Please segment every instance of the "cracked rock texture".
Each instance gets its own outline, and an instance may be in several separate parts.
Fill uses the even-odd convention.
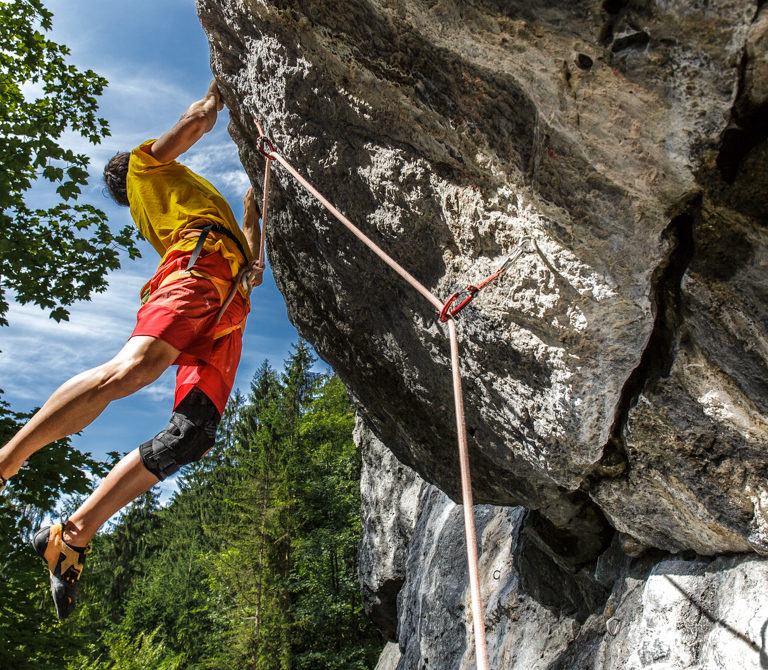
[[[521,508],[482,505],[475,507],[489,667],[507,670],[640,670],[713,669],[732,670],[768,668],[768,559],[745,553],[720,557],[672,557],[658,550],[634,559],[623,552],[618,534],[596,561],[574,573],[541,552],[532,551],[526,528],[530,513]],[[415,523],[410,540],[391,525],[377,536],[381,561],[398,554],[405,577],[397,602],[397,618],[386,626],[398,629],[399,647],[387,644],[376,670],[469,669],[477,667],[469,628],[470,594],[464,563],[462,510],[435,486],[421,482],[417,501],[411,497],[416,474],[388,460],[382,483],[370,490],[364,507],[386,517],[404,508],[399,493],[407,493],[414,505]],[[375,553],[362,551],[360,580],[370,588],[384,577],[375,564]],[[367,466],[380,457],[382,447],[358,424]],[[367,519],[366,534],[372,533]]]
[[[766,321],[768,150],[768,5],[761,1],[499,0],[313,0],[197,0],[198,13],[210,40],[212,66],[231,114],[231,132],[253,184],[261,184],[264,162],[256,148],[258,118],[282,154],[356,224],[441,299],[489,275],[526,237],[530,250],[458,316],[475,502],[528,511],[507,514],[510,553],[519,587],[540,606],[583,627],[609,602],[616,585],[595,579],[596,566],[611,548],[625,556],[657,551],[703,557],[740,553],[768,556],[768,393]],[[268,236],[269,260],[294,324],[343,378],[359,409],[361,442],[377,440],[422,479],[418,520],[405,506],[383,519],[376,488],[400,468],[387,456],[372,457],[367,481],[364,589],[367,607],[389,639],[397,635],[409,667],[430,667],[417,639],[419,620],[403,621],[416,585],[414,551],[445,553],[428,547],[460,492],[447,338],[432,306],[375,258],[276,164]],[[454,640],[444,653],[458,668],[467,652]],[[485,527],[496,527],[493,510],[480,513]],[[461,584],[444,596],[458,603]],[[468,618],[457,604],[450,616]]]

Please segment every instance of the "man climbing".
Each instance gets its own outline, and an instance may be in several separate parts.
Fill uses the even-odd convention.
[[[204,97],[189,107],[177,123],[158,139],[146,141],[129,153],[118,153],[103,170],[107,188],[117,203],[128,207],[139,230],[163,258],[158,269],[142,290],[142,304],[133,333],[121,351],[110,361],[65,381],[21,430],[0,451],[0,490],[33,453],[53,441],[78,432],[91,423],[113,400],[127,396],[157,379],[170,365],[178,365],[174,407],[168,427],[124,457],[66,523],[43,528],[34,537],[33,546],[48,564],[54,604],[59,618],[66,618],[74,611],[76,587],[91,537],[114,513],[183,466],[202,457],[214,444],[216,429],[231,390],[241,353],[242,332],[249,309],[249,287],[260,284],[264,267],[255,262],[261,237],[252,189],[246,194],[243,230],[238,225],[228,204],[212,185],[175,160],[214,127],[223,103],[214,81]]]

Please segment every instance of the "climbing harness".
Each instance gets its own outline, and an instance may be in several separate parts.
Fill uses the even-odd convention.
[[[468,297],[452,310],[451,306],[458,298],[460,293],[455,293],[444,303],[440,300],[345,217],[302,176],[275,148],[273,142],[267,137],[258,121],[253,120],[259,133],[256,148],[267,160],[265,172],[264,203],[262,211],[263,228],[261,237],[263,258],[263,244],[265,235],[270,166],[273,161],[277,161],[338,220],[354,235],[434,306],[439,313],[441,322],[447,322],[450,341],[452,375],[461,478],[462,497],[472,608],[473,627],[475,636],[477,666],[479,670],[488,670],[483,607],[480,589],[476,534],[474,520],[469,457],[460,371],[460,358],[457,332],[454,316],[470,303],[483,287],[500,276],[518,258],[528,250],[527,240],[523,240],[514,252],[496,272],[478,284],[467,286]]]
[[[209,223],[199,227],[186,228],[180,235],[182,238],[197,237],[197,241],[184,270],[179,270],[169,273],[155,289],[155,291],[177,280],[192,277],[203,278],[209,281],[216,288],[220,301],[220,307],[214,324],[219,324],[224,314],[239,291],[247,300],[253,287],[256,273],[264,269],[264,239],[261,235],[259,259],[250,264],[246,263],[247,257],[241,243],[233,233],[219,224]],[[235,243],[242,258],[241,268],[236,276],[229,279],[218,277],[195,267],[204,248],[205,241],[211,233],[227,237]],[[247,316],[235,325],[214,331],[213,339],[218,339],[238,329],[244,330]],[[142,305],[150,298],[151,289],[149,281],[143,288],[141,294]]]
[[[247,297],[252,289],[256,273],[264,268],[264,240],[262,234],[260,242],[260,254],[258,260],[249,265],[244,264],[237,276],[226,284],[231,287],[225,297],[221,295],[221,287],[222,280],[202,272],[199,274],[209,279],[219,291],[222,302],[220,309],[217,315],[216,323],[218,324],[240,288]],[[187,265],[186,271],[190,274],[203,249],[206,238],[211,232],[225,236],[234,242],[245,260],[247,256],[240,242],[232,232],[219,224],[207,224],[201,228],[188,229],[184,234],[197,234],[198,240]],[[215,338],[221,337],[239,327],[244,328],[245,319],[241,324],[216,334]]]
[[[185,232],[192,230],[199,231],[197,234],[198,238],[196,245],[194,248],[187,265],[187,270],[190,271],[197,261],[204,247],[205,242],[210,232],[225,236],[234,242],[244,259],[248,257],[240,242],[234,234],[222,225],[213,223],[209,223],[199,228],[188,228]]]

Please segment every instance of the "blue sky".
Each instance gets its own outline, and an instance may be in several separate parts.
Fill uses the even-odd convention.
[[[54,14],[50,38],[71,47],[70,61],[79,67],[93,69],[111,82],[101,100],[100,115],[108,119],[112,135],[95,147],[74,135],[65,138],[66,145],[91,156],[91,181],[80,201],[94,204],[106,212],[115,230],[130,222],[129,210],[114,205],[104,194],[101,173],[104,164],[115,152],[128,150],[172,126],[188,105],[206,92],[211,76],[207,41],[196,15],[194,0],[134,0],[128,4],[98,0],[47,0],[46,5]],[[119,350],[134,326],[140,288],[152,274],[160,259],[149,244],[141,240],[142,259],[124,262],[123,267],[110,275],[108,292],[94,296],[92,301],[74,305],[69,322],[55,323],[43,311],[32,306],[12,305],[9,314],[10,326],[0,331],[0,384],[15,411],[26,411],[41,404],[57,386],[74,374],[106,361]],[[74,446],[99,456],[109,451],[128,452],[166,426],[172,404],[175,368],[171,368],[154,384],[131,397],[112,404],[91,426],[73,440]],[[279,370],[298,336],[288,319],[282,298],[268,269],[262,286],[255,289],[236,386],[245,391],[256,368],[267,358]],[[212,182],[228,200],[238,220],[242,213],[242,196],[250,185],[227,130],[228,114],[224,109],[215,128],[179,160]],[[173,484],[165,484],[166,496]]]

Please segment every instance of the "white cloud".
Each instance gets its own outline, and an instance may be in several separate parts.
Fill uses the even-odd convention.
[[[129,270],[111,276],[109,289],[105,293],[95,295],[91,302],[79,303],[72,307],[69,321],[58,323],[48,317],[48,312],[33,305],[11,304],[8,314],[10,326],[0,331],[0,374],[4,390],[14,406],[40,403],[61,383],[73,375],[102,363],[114,356],[128,338],[135,322],[139,290],[145,280],[144,276]]]
[[[240,169],[241,170],[233,170],[220,173],[217,178],[219,183],[223,184],[224,188],[228,190],[245,193],[251,185],[249,177],[244,170]]]

